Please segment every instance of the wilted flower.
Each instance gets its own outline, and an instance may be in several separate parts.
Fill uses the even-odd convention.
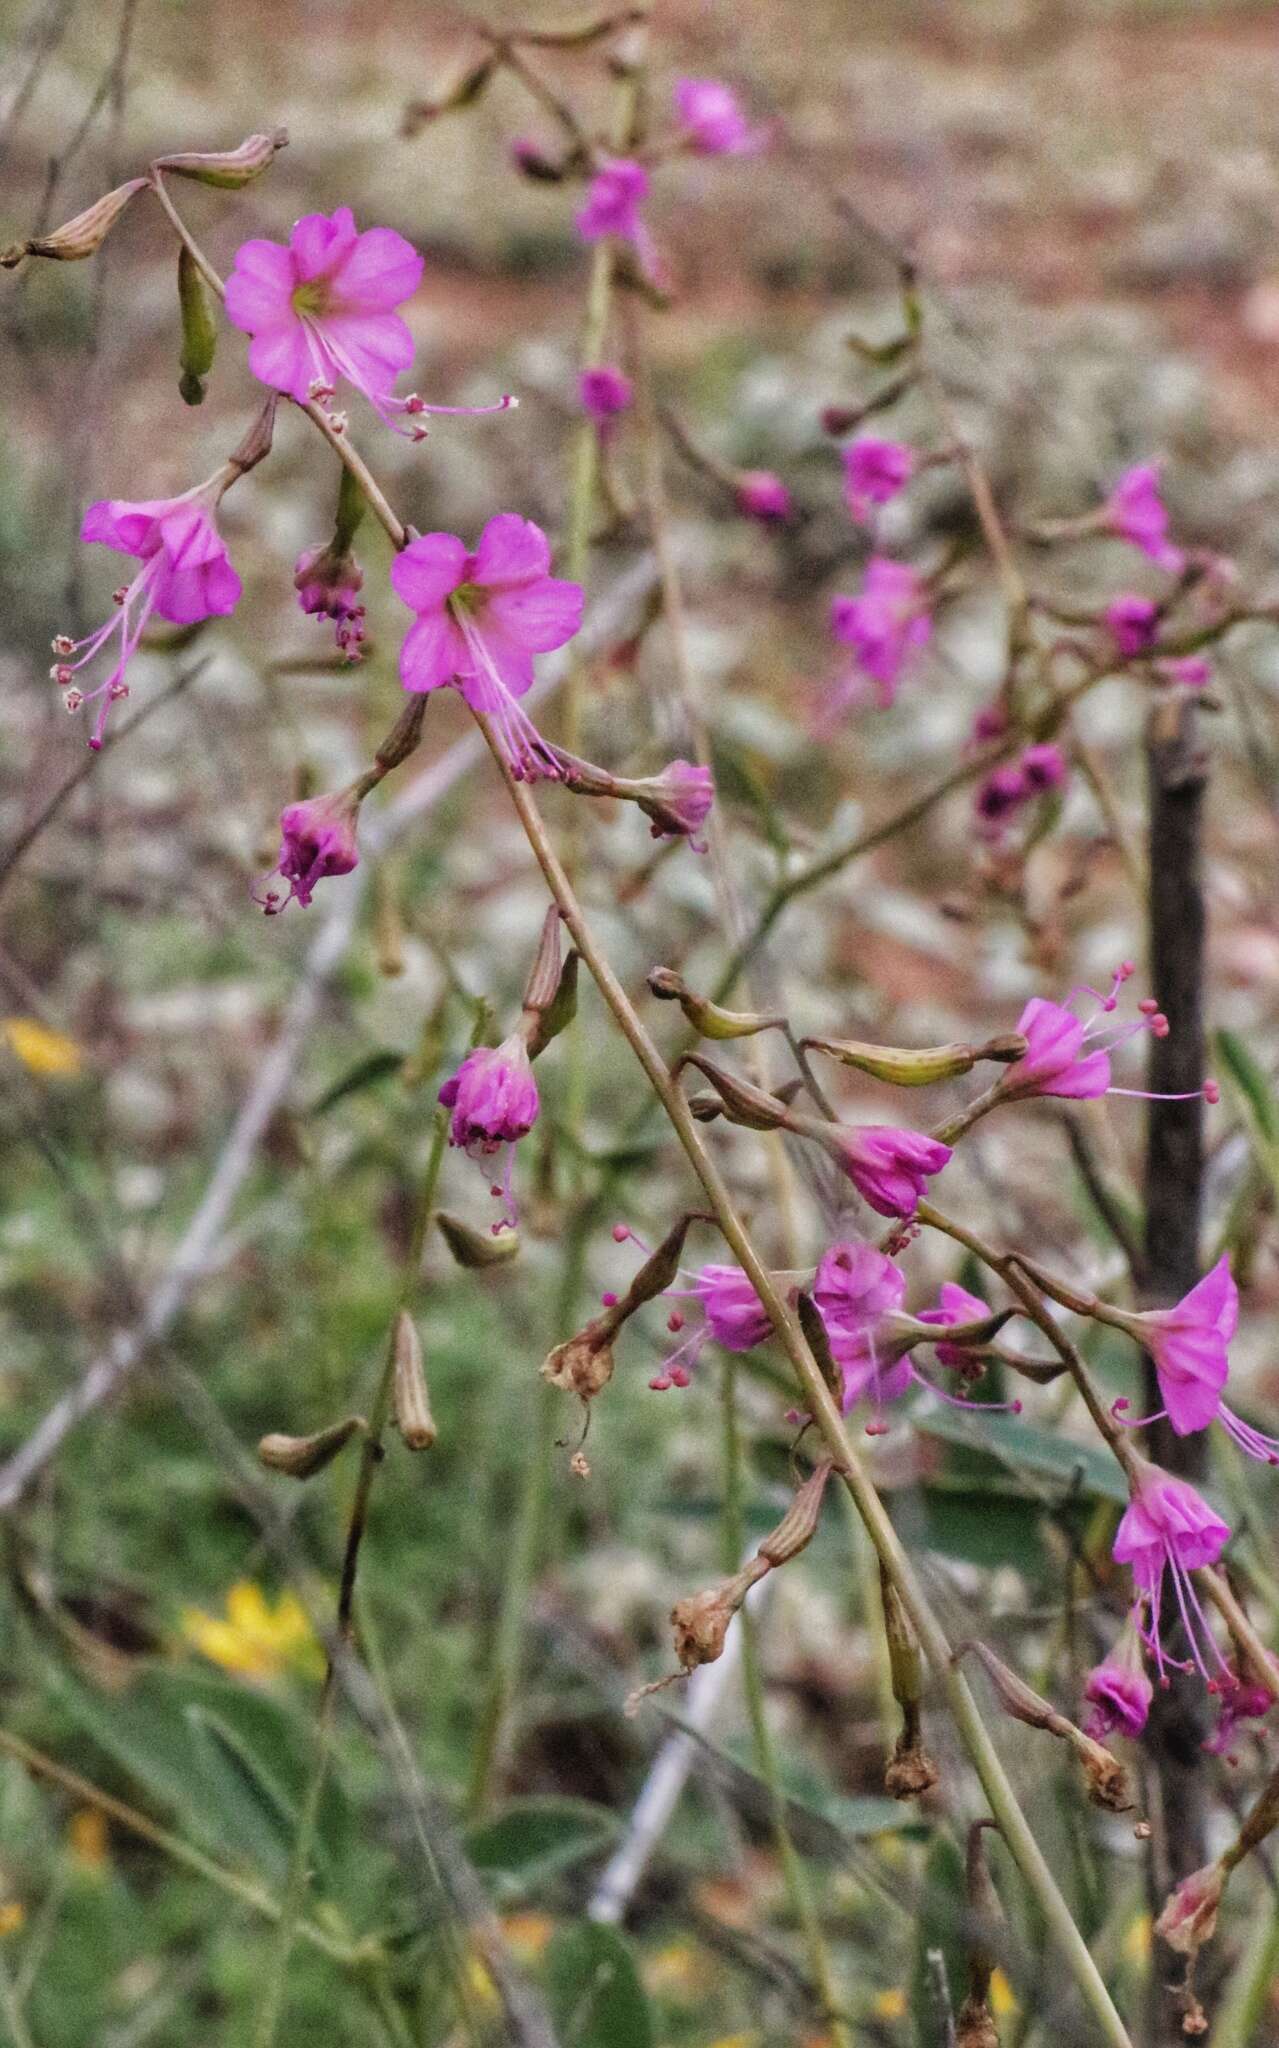
[[[836,638],[854,650],[856,669],[836,690],[837,708],[857,701],[869,682],[882,708],[893,704],[906,662],[929,642],[932,631],[926,586],[915,570],[906,565],[877,555],[868,562],[860,594],[855,597],[840,595],[831,600],[831,626]]]
[[[845,501],[851,515],[860,524],[868,523],[875,508],[889,502],[913,476],[916,461],[915,452],[908,444],[866,436],[851,443],[842,452],[845,483],[844,491]]]
[[[677,116],[697,153],[708,155],[756,153],[767,145],[767,130],[750,125],[732,89],[719,80],[685,77],[677,81],[674,97]]]
[[[458,1070],[439,1090],[439,1102],[451,1111],[449,1144],[464,1150],[469,1157],[484,1165],[505,1148],[504,1176],[491,1192],[504,1200],[504,1224],[513,1228],[517,1219],[512,1188],[514,1146],[532,1127],[538,1116],[539,1099],[525,1040],[517,1031],[496,1047],[477,1047],[466,1056]]]
[[[991,1314],[990,1305],[954,1282],[945,1282],[941,1287],[937,1306],[919,1312],[918,1321],[942,1327],[978,1321]],[[972,1370],[973,1352],[966,1346],[938,1341],[935,1347],[935,1356],[941,1365],[966,1373]]]
[[[309,907],[315,886],[323,879],[351,872],[358,864],[356,833],[359,799],[350,787],[286,806],[280,818],[282,841],[276,871],[289,888],[282,901],[278,891],[269,888],[257,898],[267,915],[276,915],[295,901],[303,908]]]
[[[1178,1952],[1192,1956],[1215,1934],[1217,1917],[1229,1869],[1227,1864],[1220,1860],[1186,1877],[1171,1893],[1155,1923],[1155,1932]]]
[[[365,607],[358,601],[364,574],[353,556],[329,543],[319,543],[303,551],[295,565],[294,583],[301,608],[307,614],[329,619],[334,623],[336,645],[348,662],[360,660],[360,646],[364,636]]]
[[[1133,466],[1122,474],[1111,491],[1103,509],[1104,522],[1114,534],[1138,548],[1171,574],[1180,574],[1185,562],[1183,553],[1168,541],[1169,516],[1160,496],[1158,464]]]
[[[1106,608],[1103,616],[1118,653],[1125,658],[1132,658],[1147,652],[1156,642],[1159,620],[1159,607],[1155,602],[1136,594],[1128,593],[1115,598]]]
[[[53,679],[65,690],[68,710],[78,710],[84,702],[98,700],[99,708],[89,746],[100,749],[111,704],[128,695],[125,671],[153,614],[181,626],[233,612],[243,591],[215,522],[216,504],[234,472],[228,467],[178,498],[156,501],[98,501],[87,509],[81,527],[81,541],[100,543],[139,560],[141,567],[131,583],[114,593],[118,612],[86,639],[76,641],[65,635],[55,637]],[[72,685],[72,677],[118,636],[118,652],[110,673],[95,689],[85,692]]]
[[[1125,1626],[1112,1653],[1089,1673],[1083,1695],[1094,1710],[1085,1725],[1085,1733],[1095,1740],[1105,1741],[1115,1729],[1134,1739],[1144,1730],[1153,1694],[1153,1687],[1145,1671],[1141,1641],[1131,1621]]]
[[[704,1317],[663,1362],[649,1384],[655,1391],[687,1386],[693,1369],[706,1343],[712,1340],[733,1353],[745,1352],[766,1341],[772,1332],[772,1321],[744,1272],[736,1266],[708,1264],[691,1276],[691,1287],[667,1290],[670,1298],[696,1300]],[[674,1332],[683,1327],[683,1313],[674,1311],[668,1324]]]
[[[508,397],[487,409],[429,406],[414,394],[404,399],[393,396],[393,385],[415,354],[412,334],[396,309],[418,290],[424,260],[400,234],[386,227],[357,232],[351,208],[340,207],[330,216],[310,213],[295,223],[287,245],[257,238],[240,245],[226,288],[225,303],[228,319],[251,336],[248,363],[260,381],[302,403],[313,400],[328,406],[343,378],[361,393],[385,422],[417,439],[425,432],[419,417],[424,413],[502,411],[513,403]],[[406,417],[418,422],[410,427],[399,424]]]
[[[649,817],[652,837],[687,837],[694,851],[705,851],[705,843],[697,838],[713,806],[715,789],[712,771],[704,765],[676,759],[659,776],[639,779],[626,785],[627,791]]]
[[[454,534],[430,533],[416,538],[394,558],[390,575],[397,594],[418,616],[401,649],[400,672],[406,690],[422,693],[454,683],[472,709],[487,714],[515,779],[557,778],[561,771],[552,753],[518,703],[533,683],[533,654],[557,649],[573,637],[580,623],[583,598],[580,585],[551,577],[549,544],[539,526],[507,512],[488,520],[473,554]]]

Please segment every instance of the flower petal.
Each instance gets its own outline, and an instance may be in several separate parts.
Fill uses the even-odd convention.
[[[331,343],[335,359],[348,379],[366,394],[384,394],[413,359],[416,344],[405,322],[393,313],[349,313],[325,315],[315,323],[325,343]]]
[[[291,316],[287,323],[268,328],[256,334],[249,347],[248,356],[250,369],[261,382],[290,396],[300,403],[306,403],[315,368],[307,346],[305,331],[301,320]]]
[[[252,239],[241,245],[226,284],[225,309],[231,324],[251,334],[278,323],[289,314],[291,296],[298,280],[289,250],[281,244],[265,239]]]
[[[318,214],[305,215],[295,223],[291,233],[289,248],[298,281],[305,282],[333,275],[350,254],[358,238],[350,208],[341,207],[331,217]]]
[[[425,693],[451,682],[467,659],[465,648],[451,616],[443,608],[421,615],[410,629],[401,648],[399,667],[404,688],[415,693]]]
[[[521,587],[496,591],[484,608],[483,629],[487,637],[495,633],[511,645],[517,644],[531,652],[546,652],[562,646],[574,636],[582,621],[583,591],[578,584],[546,576]]]
[[[394,558],[390,572],[393,588],[404,603],[420,614],[430,613],[442,607],[446,598],[465,580],[468,556],[465,544],[458,536],[442,532],[432,532],[417,537]]]
[[[536,524],[513,513],[502,513],[490,519],[484,528],[477,544],[471,580],[484,586],[508,586],[546,577],[550,567],[550,549],[545,534]]]
[[[390,228],[375,228],[362,233],[332,274],[332,292],[335,309],[363,313],[389,312],[414,294],[420,284],[425,260],[405,238]]]

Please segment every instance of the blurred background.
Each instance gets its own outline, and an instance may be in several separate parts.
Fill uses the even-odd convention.
[[[382,535],[364,527],[368,659],[348,669],[292,599],[294,557],[330,531],[337,465],[300,416],[281,413],[272,456],[228,497],[222,524],[247,596],[235,617],[145,649],[115,726],[139,725],[93,763],[48,674],[50,638],[105,618],[120,561],[76,540],[91,499],[173,495],[217,468],[257,408],[240,336],[224,326],[204,405],[179,399],[174,244],[144,195],[91,264],[30,263],[0,278],[0,1132],[1,1726],[63,1768],[61,1781],[0,1757],[0,2027],[21,2048],[249,2041],[308,1766],[323,1654],[307,1611],[262,1537],[261,1493],[331,1596],[350,1499],[345,1465],[301,1488],[251,1475],[261,1434],[309,1431],[369,1401],[442,1080],[469,1045],[480,998],[509,1029],[546,899],[494,776],[466,766],[358,877],[324,883],[311,910],[264,920],[249,892],[274,863],[282,804],[350,778],[398,712],[401,632]],[[756,159],[674,162],[649,211],[675,290],[651,326],[660,393],[713,462],[782,475],[804,515],[780,532],[752,525],[703,469],[671,461],[675,537],[738,883],[753,914],[785,867],[889,813],[943,773],[1000,673],[995,595],[977,564],[899,705],[817,744],[830,593],[855,587],[866,544],[848,523],[822,407],[864,397],[868,373],[846,337],[892,335],[898,297],[880,236],[916,258],[936,310],[938,367],[1012,517],[1087,511],[1126,464],[1160,457],[1178,539],[1232,557],[1247,589],[1273,596],[1279,484],[1279,51],[1273,7],[1101,0],[665,1],[654,9],[652,99],[660,126],[677,75],[723,76],[785,140]],[[720,1364],[683,1395],[649,1393],[663,1330],[630,1331],[589,1437],[590,1482],[566,1477],[577,1412],[547,1401],[536,1366],[638,1256],[608,1235],[618,1217],[656,1237],[692,1196],[596,1003],[538,1071],[549,1113],[521,1154],[521,1255],[493,1271],[460,1271],[432,1233],[419,1315],[439,1439],[427,1458],[387,1460],[361,1564],[360,1640],[430,1783],[455,1809],[516,1957],[547,1985],[566,2043],[757,2048],[822,2041],[735,1678],[628,1907],[629,1946],[596,1951],[585,1912],[683,1695],[626,1718],[625,1695],[670,1666],[667,1611],[722,1566]],[[423,250],[414,385],[455,405],[519,393],[517,414],[436,422],[421,447],[394,439],[353,401],[350,429],[407,521],[469,535],[501,508],[562,530],[588,258],[571,224],[578,189],[519,177],[511,138],[556,139],[544,113],[505,75],[470,109],[404,133],[405,104],[441,95],[483,48],[465,8],[223,0],[1,0],[0,242],[47,230],[167,150],[220,149],[284,123],[289,148],[243,193],[182,188],[184,216],[224,275],[241,240],[345,203]],[[964,797],[787,912],[755,983],[803,1028],[914,1044],[1009,1029],[1025,997],[1101,976],[1142,940],[1122,850],[1084,783],[1011,881],[983,869]],[[758,1629],[769,1719],[860,2039],[929,2042],[928,1948],[963,1966],[958,1911],[963,1769],[941,1713],[929,1724],[943,1789],[919,1811],[883,1798],[886,1705],[865,1548],[833,1499],[813,1551],[781,1584]],[[405,1889],[396,1784],[354,1724],[341,1732],[279,2039],[415,2042],[513,2038],[457,1912]],[[1063,1559],[1114,1511],[1066,1416],[1045,1413],[1031,1472],[933,1412],[873,1447],[873,1466],[957,1636],[981,1617],[1070,1691],[1099,1648],[1095,1629],[1062,1608]],[[1274,817],[1279,640],[1262,627],[1233,636],[1221,669],[1210,830],[1214,1023],[1248,1047],[1258,1092],[1216,1168],[1228,1176],[1271,1096],[1279,964]],[[622,448],[621,509],[593,552],[585,753],[634,774],[690,749],[686,709],[671,690]],[[683,848],[657,857],[637,817],[590,816],[585,892],[629,988],[660,960],[709,987],[728,951],[706,868]],[[1151,1922],[1131,1828],[1082,1822],[1025,1728],[1000,1739],[1116,1987],[1138,1999]],[[1006,1232],[1105,1256],[1097,1225],[1049,1117],[981,1138],[955,1199],[1002,1203]],[[743,1366],[748,1529],[770,1528],[789,1493],[779,1372]],[[972,546],[972,513],[953,468],[937,468],[890,515],[893,552]],[[996,1982],[1008,2040],[1073,2036],[1020,1923]],[[1264,1312],[1279,1293],[1273,1239],[1258,1231],[1237,1371],[1262,1409],[1279,1394]],[[1100,692],[1089,733],[1111,761],[1120,809],[1140,802],[1139,716],[1120,690]],[[607,119],[609,83],[594,50],[532,54],[593,128]],[[763,1237],[777,1226],[764,1151],[736,1132],[719,1142]],[[424,748],[392,788],[434,775],[468,725],[453,698],[430,704]],[[483,1232],[491,1209],[481,1175],[450,1154],[440,1199]],[[1139,1110],[1098,1111],[1107,1164],[1122,1181],[1140,1159]],[[1275,1487],[1250,1469],[1234,1508],[1264,1532]],[[570,10],[495,0],[491,26],[556,22]],[[76,1422],[62,1404],[86,1377],[109,1396]],[[600,1956],[619,2004],[579,2010]],[[924,1246],[920,1286],[964,1276]],[[1101,1348],[1095,1364],[1121,1392],[1128,1360]],[[102,1811],[71,1770],[151,1827]],[[51,1409],[57,1446],[22,1461]]]

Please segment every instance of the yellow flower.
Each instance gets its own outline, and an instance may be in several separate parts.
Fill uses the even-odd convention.
[[[0,1938],[17,1932],[25,1925],[26,1915],[24,1906],[18,1900],[0,1902]]]
[[[12,1052],[31,1073],[47,1077],[75,1077],[83,1068],[83,1055],[80,1048],[69,1038],[48,1028],[35,1019],[24,1017],[8,1017],[0,1021],[0,1032]]]
[[[67,1846],[73,1860],[82,1870],[97,1875],[103,1870],[108,1860],[109,1844],[106,1817],[99,1808],[83,1807],[73,1813],[67,1827]]]
[[[535,1962],[544,1952],[555,1932],[555,1923],[549,1915],[534,1911],[521,1911],[504,1916],[501,1924],[506,1941],[519,1958],[527,1962]]]
[[[645,1985],[651,1993],[686,2001],[694,1999],[704,1992],[714,1975],[714,1970],[705,1954],[691,1940],[670,1941],[647,1960],[643,1972]]]
[[[997,2018],[1005,2017],[1016,2011],[1018,2001],[1005,1974],[1000,1968],[996,1968],[991,1977],[988,1997],[992,2014]]]
[[[886,2021],[896,2021],[905,2017],[908,2009],[907,1992],[901,1987],[891,1987],[879,1993],[874,2000],[873,2011],[876,2018]]]
[[[304,1610],[293,1593],[285,1590],[272,1610],[259,1585],[242,1580],[229,1588],[225,1621],[188,1606],[181,1611],[180,1632],[203,1655],[226,1670],[247,1678],[272,1679],[289,1667],[314,1676],[323,1670],[323,1655]]]
[[[1151,1954],[1152,1916],[1148,1911],[1142,1911],[1134,1917],[1125,1933],[1123,1941],[1123,1959],[1131,1965],[1140,1967],[1145,1964]]]

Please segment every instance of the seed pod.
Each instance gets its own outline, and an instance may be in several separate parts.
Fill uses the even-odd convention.
[[[299,1437],[273,1432],[262,1437],[257,1446],[260,1462],[270,1469],[304,1480],[325,1467],[337,1457],[352,1437],[366,1428],[365,1418],[358,1415],[351,1415],[310,1436]]]
[[[517,1230],[504,1228],[495,1238],[489,1231],[481,1231],[448,1212],[436,1211],[434,1220],[455,1262],[465,1269],[481,1269],[507,1263],[518,1255],[521,1239]]]
[[[743,1037],[786,1025],[785,1017],[777,1014],[743,1013],[728,1010],[690,989],[678,974],[666,967],[657,967],[649,975],[646,982],[651,993],[660,1000],[676,1000],[689,1022],[702,1037],[720,1041]]]
[[[705,1075],[719,1095],[724,1115],[732,1124],[759,1130],[772,1130],[785,1127],[788,1120],[787,1109],[774,1096],[750,1084],[696,1052],[681,1056],[672,1072],[678,1074],[685,1066],[692,1065]]]
[[[13,270],[29,255],[61,261],[80,261],[95,254],[132,200],[150,181],[145,178],[136,178],[110,191],[82,212],[48,235],[30,238],[9,246],[0,253],[0,267]]]
[[[397,1316],[394,1335],[393,1413],[396,1424],[407,1448],[414,1451],[430,1448],[436,1441],[436,1427],[430,1410],[421,1343],[415,1324],[407,1311],[402,1309]]]
[[[275,420],[279,395],[273,391],[258,411],[241,441],[227,459],[239,476],[245,474],[268,456],[272,446]]]
[[[263,172],[288,142],[288,130],[282,126],[269,132],[250,135],[236,150],[227,152],[180,152],[156,159],[155,170],[191,179],[219,189],[238,189],[244,187]]]
[[[672,1609],[670,1618],[675,1632],[675,1651],[682,1670],[689,1672],[720,1657],[724,1648],[728,1629],[739,1602],[732,1605],[725,1596],[725,1587],[718,1586],[681,1599]]]
[[[1025,1056],[1028,1043],[1023,1035],[1012,1033],[993,1038],[980,1045],[957,1043],[915,1050],[810,1036],[802,1041],[802,1049],[819,1051],[847,1066],[892,1084],[909,1087],[922,1086],[969,1073],[979,1061],[990,1060],[1008,1065]]]
[[[185,403],[195,405],[202,403],[205,395],[205,380],[212,367],[216,345],[217,333],[207,290],[198,268],[186,245],[180,244],[178,258],[178,290],[182,337],[179,365],[180,369],[179,392]]]
[[[531,1060],[536,1058],[572,1021],[576,1014],[579,954],[572,949],[566,960],[562,957],[561,918],[558,906],[553,904],[546,913],[537,950],[524,990],[522,1030]]]
[[[773,1568],[798,1556],[810,1543],[816,1530],[825,1490],[832,1468],[832,1462],[828,1459],[818,1464],[798,1490],[786,1514],[774,1530],[760,1542],[757,1554]]]

